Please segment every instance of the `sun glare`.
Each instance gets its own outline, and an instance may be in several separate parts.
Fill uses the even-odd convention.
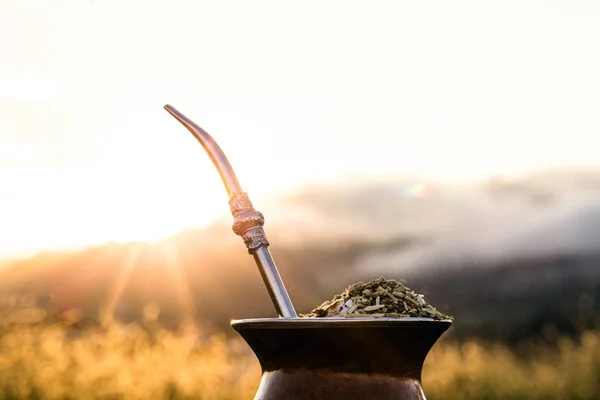
[[[110,242],[127,242],[131,241],[158,242],[185,229],[201,229],[229,212],[226,193],[217,171],[202,148],[191,135],[176,122],[168,120],[163,126],[153,126],[148,116],[136,115],[135,120],[125,121],[119,130],[101,138],[94,144],[94,159],[76,164],[17,164],[0,166],[3,178],[0,185],[3,194],[0,198],[0,233],[4,239],[0,244],[0,257],[26,256],[39,251],[58,251],[81,248]],[[252,200],[256,200],[271,193],[289,175],[298,175],[302,172],[269,164],[269,157],[257,161],[255,152],[238,151],[234,146],[232,162],[244,189],[250,192]],[[269,171],[269,177],[255,173],[255,169]],[[214,137],[219,141],[218,132]]]

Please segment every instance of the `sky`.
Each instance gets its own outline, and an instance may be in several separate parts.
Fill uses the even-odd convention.
[[[420,1],[233,1],[1,0],[0,9],[0,258],[39,251],[73,248],[110,241],[157,240],[185,228],[204,226],[228,211],[226,194],[213,165],[193,137],[161,107],[170,103],[212,134],[222,147],[253,201],[308,184],[408,176],[455,182],[518,175],[557,166],[597,166],[600,95],[600,3],[593,1]]]

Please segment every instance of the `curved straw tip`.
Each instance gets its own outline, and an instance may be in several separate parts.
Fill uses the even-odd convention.
[[[198,127],[182,113],[172,106],[168,104],[166,104],[165,106],[164,104],[164,109],[168,112],[185,126],[189,129],[195,128],[197,129],[201,129]]]
[[[178,113],[178,112],[174,107],[169,104],[165,104],[163,108],[171,114]]]

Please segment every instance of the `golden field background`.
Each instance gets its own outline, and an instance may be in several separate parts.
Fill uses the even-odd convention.
[[[4,399],[206,399],[231,400],[252,399],[260,379],[260,370],[257,360],[240,338],[229,338],[222,334],[205,334],[195,326],[172,331],[160,328],[153,330],[144,329],[138,324],[108,326],[81,331],[71,338],[69,330],[58,324],[32,327],[17,326],[3,332],[0,338],[0,396]],[[426,361],[424,369],[424,387],[429,399],[526,399],[567,400],[600,398],[600,331],[587,331],[573,339],[561,338],[554,345],[529,344],[525,357],[503,345],[470,340],[462,343],[442,339],[433,349]]]

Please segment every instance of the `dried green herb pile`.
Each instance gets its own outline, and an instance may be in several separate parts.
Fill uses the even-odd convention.
[[[381,277],[367,283],[359,282],[352,285],[331,300],[325,302],[308,314],[300,317],[386,317],[407,318],[411,317],[430,318],[437,320],[452,320],[453,318],[442,313],[425,301],[423,294],[417,294],[399,282]]]

